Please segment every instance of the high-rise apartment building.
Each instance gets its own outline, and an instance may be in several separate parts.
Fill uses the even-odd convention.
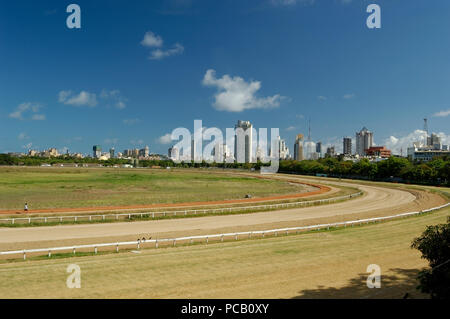
[[[174,146],[174,147],[169,148],[168,153],[168,157],[173,160],[176,161],[174,160],[179,160],[179,152],[178,148]]]
[[[285,140],[280,138],[280,136],[279,135],[277,139],[278,147],[278,157],[283,160],[289,158],[290,155],[289,150],[289,149],[286,144]],[[261,147],[258,147],[259,154],[257,157],[261,159],[263,157],[262,152],[263,154],[263,149],[262,151]],[[273,157],[274,157],[274,155],[271,148],[270,152],[270,156]]]
[[[331,146],[327,148],[326,153],[326,157],[334,157],[336,155],[335,150],[335,146]]]
[[[321,143],[320,141],[316,143],[316,153],[318,153],[319,158],[321,157],[322,153],[322,141]]]
[[[356,133],[356,154],[363,156],[367,154],[366,153],[365,150],[368,149],[373,146],[373,132],[370,132],[365,126],[361,131]]]
[[[294,160],[300,161],[304,160],[303,147],[303,141],[304,137],[303,134],[298,134],[294,145]]]
[[[250,121],[243,121],[239,120],[235,127],[235,136],[234,155],[237,162],[242,162],[249,163],[254,161],[253,150],[253,137],[252,135],[253,131],[253,127]]]
[[[213,150],[213,158],[214,162],[219,163],[223,163],[230,154],[228,147],[226,144],[224,144],[217,142],[214,147]]]
[[[138,153],[139,157],[145,157],[145,158],[149,157],[149,146],[145,146],[145,147],[146,148],[140,149]]]
[[[344,137],[343,140],[343,154],[346,155],[351,155],[352,153],[352,141],[350,137]]]
[[[100,145],[94,145],[93,148],[93,157],[96,158],[100,158],[101,156],[102,149]]]

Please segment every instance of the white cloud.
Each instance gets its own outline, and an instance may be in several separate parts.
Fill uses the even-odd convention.
[[[261,89],[261,82],[255,81],[246,82],[245,80],[238,76],[232,77],[225,75],[221,78],[216,78],[215,70],[209,68],[205,75],[202,82],[204,86],[216,87],[218,91],[215,96],[214,108],[221,111],[237,112],[241,112],[248,109],[259,109],[274,108],[280,106],[280,101],[284,98],[278,94],[276,95],[263,98],[258,98],[254,95]]]
[[[121,101],[119,101],[115,104],[116,108],[120,109],[124,109],[126,106],[125,102]]]
[[[37,114],[39,111],[41,107],[39,104],[27,102],[21,104],[17,107],[15,111],[9,114],[9,117],[12,118],[20,120],[24,120],[25,119],[24,114],[35,113],[29,118],[32,120],[43,120],[45,119],[45,115],[41,114]]]
[[[355,97],[356,95],[353,93],[350,93],[343,95],[343,98],[346,99],[351,99]]]
[[[415,131],[403,136],[391,136],[384,141],[385,146],[393,152],[393,154],[401,154],[401,151],[403,151],[403,155],[407,155],[407,148],[413,146],[413,142],[419,142],[426,145],[426,132],[422,130],[415,130]],[[450,144],[450,136],[442,132],[436,133],[441,139],[441,144]]]
[[[120,91],[118,90],[112,90],[110,91],[103,89],[101,93],[100,92],[100,97],[105,100],[109,100],[113,102],[115,107],[118,109],[122,109],[126,108],[126,103],[128,100],[124,97],[122,96]]]
[[[173,46],[173,48],[167,50],[157,49],[152,51],[150,57],[149,55],[149,59],[154,60],[160,60],[166,57],[182,54],[184,52],[184,48],[181,44],[177,43]]]
[[[286,131],[293,131],[297,128],[294,126],[290,126],[286,128]]]
[[[98,104],[96,94],[87,92],[88,91],[82,91],[77,95],[73,95],[71,90],[67,91],[60,91],[59,94],[59,102],[67,105],[78,106],[88,106],[93,107],[97,105]]]
[[[172,142],[171,135],[172,134],[168,133],[158,138],[158,143],[163,144],[170,144]]]
[[[142,45],[146,47],[161,47],[163,44],[163,40],[161,37],[150,31],[149,31],[145,33],[144,38],[141,42],[141,46]]]
[[[27,139],[29,138],[25,132],[23,132],[18,135],[18,139],[21,140]]]
[[[144,39],[141,41],[141,45],[145,47],[154,48],[150,53],[149,60],[160,60],[167,57],[182,54],[184,51],[184,47],[180,43],[176,43],[169,49],[163,49],[163,41],[162,37],[150,31],[149,31],[144,35]]]
[[[450,108],[449,110],[441,111],[434,114],[432,115],[435,117],[446,117],[450,115]]]
[[[327,100],[327,97],[323,96],[318,96],[318,98],[317,96],[318,100],[324,101]]]
[[[70,149],[66,146],[63,147],[59,149],[58,148],[58,153],[61,154],[67,154],[69,150]]]
[[[69,90],[62,90],[64,91],[60,91],[58,95],[58,101],[61,103],[65,102],[69,96],[70,96],[72,92]]]
[[[297,113],[296,118],[303,119],[304,119],[304,115],[302,114],[298,114]]]

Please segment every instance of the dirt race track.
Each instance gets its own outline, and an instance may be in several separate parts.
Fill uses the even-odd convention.
[[[416,211],[440,205],[446,202],[443,198],[435,194],[423,191],[409,191],[378,186],[372,186],[341,182],[332,182],[337,186],[356,186],[366,194],[351,200],[327,205],[291,209],[247,214],[161,220],[149,221],[56,226],[25,228],[6,228],[0,229],[0,251],[31,248],[54,247],[75,244],[89,244],[131,240],[135,240],[142,237],[167,238],[174,236],[182,236],[218,233],[236,231],[269,229],[279,227],[285,227],[309,225],[318,223],[340,221],[390,215],[401,212]],[[312,182],[304,178],[298,178],[299,181]]]

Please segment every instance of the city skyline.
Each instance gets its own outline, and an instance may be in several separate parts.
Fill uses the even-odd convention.
[[[450,94],[446,84],[450,82],[449,44],[440,40],[449,37],[450,23],[445,14],[450,8],[449,2],[440,1],[438,6],[429,7],[417,0],[404,4],[378,0],[383,12],[383,28],[369,31],[364,23],[366,17],[365,4],[355,1],[317,1],[287,5],[270,1],[211,2],[203,1],[155,1],[151,3],[136,2],[124,8],[118,0],[96,2],[76,1],[82,9],[83,21],[81,30],[69,30],[65,25],[66,14],[64,5],[54,1],[22,3],[1,3],[0,8],[0,67],[5,71],[0,74],[0,153],[17,152],[54,147],[63,152],[66,148],[89,155],[93,144],[120,150],[132,147],[140,149],[148,144],[154,153],[165,154],[172,143],[166,136],[176,127],[186,127],[195,119],[203,119],[205,126],[224,128],[242,118],[249,119],[258,127],[277,127],[291,150],[297,134],[301,132],[306,136],[310,119],[312,141],[321,141],[324,150],[333,145],[341,152],[343,136],[354,136],[354,132],[364,126],[376,133],[374,145],[385,145],[396,154],[423,135],[422,118],[429,118],[430,133],[438,133],[444,144],[450,144],[448,127]],[[415,37],[419,32],[425,40],[418,45]],[[123,21],[116,26],[115,19]]]

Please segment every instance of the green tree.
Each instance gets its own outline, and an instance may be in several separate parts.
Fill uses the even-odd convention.
[[[418,289],[425,293],[429,293],[433,299],[450,299],[450,217],[449,217],[446,224],[442,224],[434,226],[428,226],[427,228],[420,237],[414,239],[411,247],[419,250],[422,254],[422,258],[427,259],[431,268],[421,271],[418,278],[420,282]]]

